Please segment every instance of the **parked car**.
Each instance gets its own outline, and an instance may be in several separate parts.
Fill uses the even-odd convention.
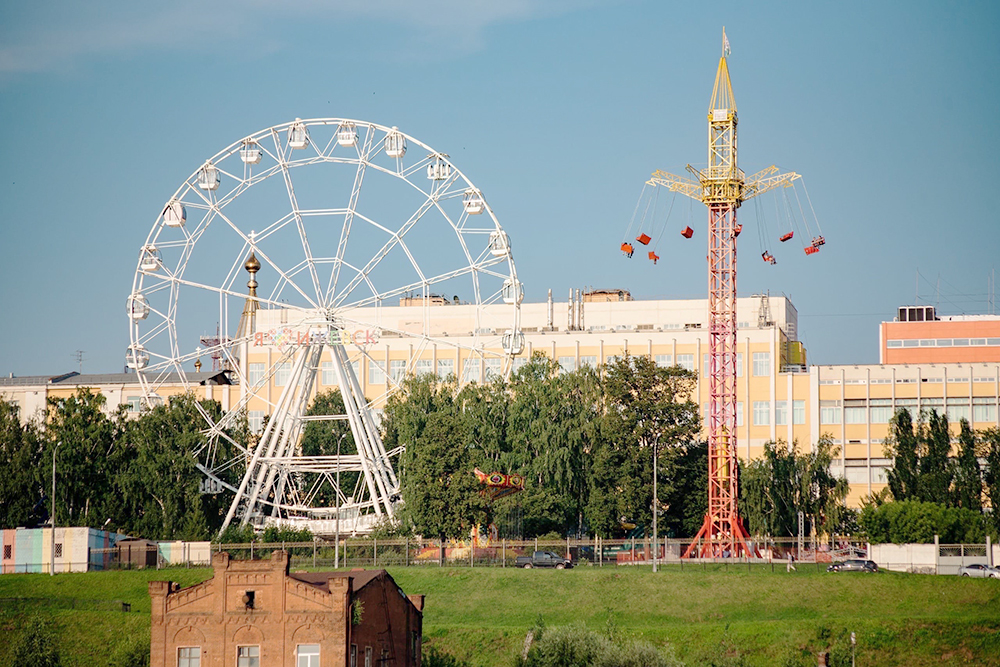
[[[878,567],[875,561],[858,559],[851,559],[831,564],[827,569],[828,572],[878,572]]]
[[[1000,579],[1000,569],[979,563],[962,566],[959,571],[959,576],[967,577],[990,578],[995,578]]]
[[[528,569],[536,567],[549,567],[557,569],[564,569],[574,567],[572,561],[549,551],[536,551],[530,556],[518,556],[515,561],[516,566]]]

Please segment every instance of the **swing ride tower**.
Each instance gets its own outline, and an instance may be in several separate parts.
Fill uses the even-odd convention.
[[[774,188],[790,186],[800,175],[793,173],[778,174],[778,167],[771,166],[749,177],[737,166],[737,111],[728,68],[729,44],[723,28],[723,45],[708,113],[708,165],[705,169],[687,168],[694,178],[681,177],[657,170],[649,183],[695,198],[707,206],[708,216],[709,386],[709,398],[707,416],[708,444],[708,508],[702,527],[683,556],[720,557],[755,556],[757,551],[748,546],[748,535],[737,511],[738,471],[736,455],[736,361],[737,315],[736,310],[737,240],[741,227],[737,222],[737,211],[744,201]]]

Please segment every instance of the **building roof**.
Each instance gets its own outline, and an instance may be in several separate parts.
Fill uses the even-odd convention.
[[[76,371],[58,375],[14,376],[0,377],[0,386],[20,386],[51,385],[55,384],[69,386],[129,385],[139,384],[139,375],[135,373],[121,373],[81,374]],[[205,371],[203,372],[188,372],[184,374],[189,384],[231,384],[223,371]],[[181,383],[181,378],[177,373],[167,374],[163,379],[167,383]]]
[[[388,576],[385,569],[373,570],[356,569],[348,571],[308,572],[294,573],[288,574],[292,578],[316,587],[325,592],[329,592],[328,580],[348,577],[353,579],[352,587],[356,592],[372,581],[384,575]]]

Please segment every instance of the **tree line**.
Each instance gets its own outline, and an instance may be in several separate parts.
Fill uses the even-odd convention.
[[[538,353],[508,379],[459,386],[454,377],[443,379],[427,374],[408,378],[385,407],[381,428],[387,449],[406,445],[398,464],[404,503],[399,524],[380,526],[380,534],[418,533],[430,537],[465,538],[473,526],[495,523],[507,537],[600,535],[608,538],[648,533],[652,523],[654,450],[657,477],[659,534],[683,538],[697,533],[706,512],[707,446],[701,436],[699,406],[692,400],[696,376],[680,367],[661,368],[647,357],[625,355],[597,370],[588,368],[566,373],[550,358]],[[43,421],[22,423],[16,406],[0,401],[0,518],[3,528],[41,525],[49,519],[52,450],[56,450],[56,524],[101,527],[152,539],[207,539],[217,534],[232,494],[202,494],[195,452],[204,446],[202,411],[217,420],[221,414],[219,403],[184,395],[130,418],[124,407],[108,413],[103,396],[83,388],[70,398],[50,401]],[[867,499],[860,513],[846,508],[847,481],[830,473],[839,450],[826,435],[811,445],[768,442],[760,459],[740,463],[740,508],[749,531],[754,535],[789,536],[797,534],[799,512],[807,520],[806,531],[822,534],[865,532],[874,541],[924,539],[927,525],[957,541],[998,532],[1000,517],[984,512],[983,497],[995,508],[1000,502],[1000,430],[975,433],[962,421],[957,456],[950,458],[951,438],[946,417],[931,413],[916,421],[904,410],[894,415],[886,447],[892,463],[885,492]],[[341,421],[309,421],[304,430],[301,451],[306,456],[357,453],[348,423]],[[492,502],[483,495],[473,472],[476,468],[524,477],[525,490]],[[308,410],[312,415],[343,412],[343,399],[335,390],[318,394]],[[256,441],[244,418],[229,438],[250,448]],[[341,486],[350,493],[357,473],[342,473]],[[224,538],[244,542],[247,532],[231,529]],[[243,472],[236,466],[227,473],[236,483]],[[330,494],[316,500],[333,505]]]

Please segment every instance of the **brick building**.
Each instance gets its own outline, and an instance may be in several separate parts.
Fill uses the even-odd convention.
[[[151,667],[420,667],[423,595],[406,596],[385,570],[362,570],[310,573],[289,573],[288,553],[277,550],[269,560],[245,561],[231,560],[227,552],[213,556],[214,577],[185,589],[172,582],[156,581],[148,584],[152,603],[151,626]]]

